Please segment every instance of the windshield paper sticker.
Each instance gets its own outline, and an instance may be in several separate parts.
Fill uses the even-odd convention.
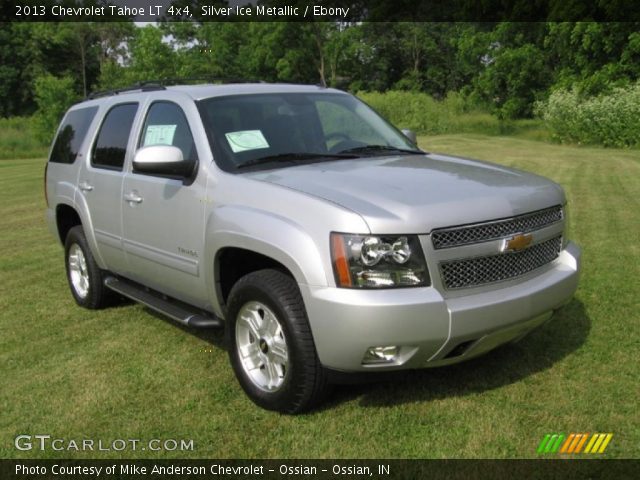
[[[147,127],[144,142],[144,146],[155,145],[172,145],[177,125],[151,125]]]
[[[239,131],[226,133],[225,136],[231,148],[234,153],[250,150],[269,148],[269,145],[264,136],[260,130],[248,130],[246,131]]]

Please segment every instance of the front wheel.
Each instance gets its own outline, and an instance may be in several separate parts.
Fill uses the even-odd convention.
[[[234,286],[229,296],[228,313],[229,356],[234,371],[243,389],[253,402],[266,409],[287,413],[299,413],[312,407],[322,399],[327,389],[326,374],[318,359],[302,298],[297,285],[290,276],[275,270],[261,270],[242,277]]]

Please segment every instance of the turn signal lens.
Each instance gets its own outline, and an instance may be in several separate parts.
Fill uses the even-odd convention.
[[[341,286],[348,287],[352,285],[351,277],[349,269],[343,237],[336,234],[331,234],[331,246],[334,270],[337,282]]]

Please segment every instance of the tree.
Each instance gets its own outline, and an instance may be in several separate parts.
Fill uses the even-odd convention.
[[[131,22],[105,22],[107,23],[96,24],[97,51],[100,74],[98,80],[98,89],[105,89],[112,88],[116,86],[123,86],[124,81],[122,73],[122,66],[130,63],[130,56],[129,47],[137,31],[137,27]]]
[[[475,82],[476,91],[487,101],[499,118],[508,119],[531,116],[533,112],[533,104],[550,85],[549,75],[545,67],[544,56],[541,50],[531,44],[526,44],[519,47],[511,48],[496,47],[491,59],[485,70],[478,76]]]
[[[315,47],[313,56],[320,83],[324,85],[336,86],[349,39],[347,32],[350,24],[338,22],[311,22],[304,24],[304,28],[310,31]]]
[[[267,81],[280,81],[310,83],[319,83],[319,78],[315,61],[316,44],[310,31],[300,22],[258,22],[249,24],[244,34],[248,37],[249,41],[241,46],[239,50],[240,57],[245,63],[247,73],[252,77]]]
[[[171,78],[175,78],[181,69],[178,55],[169,43],[164,39],[164,35],[161,29],[152,25],[148,25],[143,28],[138,28],[135,33],[130,45],[130,63],[123,71],[124,84],[133,84],[138,82]]]
[[[36,117],[36,131],[38,136],[41,141],[46,143],[50,142],[58,125],[67,109],[78,100],[78,95],[73,91],[74,81],[70,76],[58,77],[49,74],[45,74],[36,78],[34,83],[35,95],[35,99],[38,106],[38,111]]]
[[[249,24],[242,22],[208,22],[200,25],[187,24],[170,25],[170,31],[178,40],[182,44],[178,51],[182,58],[182,76],[187,77],[210,76],[224,78],[247,78],[247,60],[242,57],[240,52],[241,48],[249,42],[246,34]]]
[[[32,114],[36,107],[31,90],[33,75],[33,65],[37,51],[30,33],[31,25],[26,23],[7,23],[0,25],[0,116],[5,117],[16,115]],[[19,63],[15,59],[20,59]]]
[[[544,41],[548,60],[554,67],[556,88],[568,88],[574,85],[584,94],[591,95],[610,92],[613,88],[625,85],[640,78],[640,33],[640,22],[563,22],[546,24],[548,31]]]

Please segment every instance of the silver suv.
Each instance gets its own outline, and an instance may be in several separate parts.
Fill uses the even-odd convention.
[[[257,405],[292,414],[314,406],[341,372],[376,372],[441,366],[472,358],[507,342],[517,340],[548,320],[554,311],[570,300],[578,284],[580,249],[566,238],[566,199],[560,186],[539,176],[488,163],[426,152],[417,148],[412,132],[400,132],[353,95],[322,87],[279,84],[232,84],[185,86],[150,85],[104,93],[73,106],[65,116],[54,139],[45,176],[50,229],[64,246],[67,277],[75,302],[87,308],[102,308],[117,294],[136,300],[190,327],[225,327],[231,364],[243,389]]]

